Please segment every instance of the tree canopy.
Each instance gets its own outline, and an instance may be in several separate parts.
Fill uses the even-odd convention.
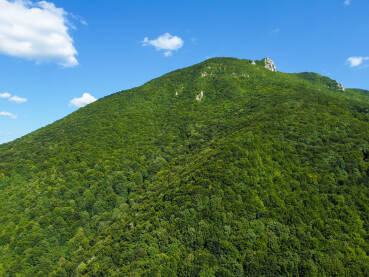
[[[231,58],[213,58],[196,65],[169,73],[142,86],[113,94],[89,105],[52,124],[14,141],[0,146],[0,276],[369,276],[369,91],[354,89],[340,90],[336,81],[314,73],[289,74],[269,71],[259,62],[254,65],[251,61]],[[202,99],[195,98],[202,92]]]

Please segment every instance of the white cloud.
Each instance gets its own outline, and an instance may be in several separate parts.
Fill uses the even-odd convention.
[[[82,96],[78,98],[74,98],[70,101],[70,105],[73,106],[78,107],[82,107],[86,105],[96,101],[97,99],[88,93],[83,93],[83,95]]]
[[[17,117],[17,115],[15,115],[9,112],[3,112],[5,111],[1,112],[0,111],[0,116],[9,117],[13,119],[16,119]]]
[[[14,103],[20,104],[28,101],[28,99],[19,97],[17,96],[13,96],[9,98],[9,101],[16,102]]]
[[[368,61],[369,59],[369,57],[350,57],[346,60],[349,62],[351,68],[352,67],[356,67],[360,65],[365,61]]]
[[[345,0],[344,3],[346,6],[352,5],[351,4],[351,0]]]
[[[166,33],[153,40],[149,40],[146,36],[142,42],[142,46],[146,46],[150,45],[155,47],[157,51],[164,50],[164,56],[168,56],[172,55],[172,52],[179,49],[183,46],[184,42],[180,37],[171,35],[172,34]]]
[[[172,51],[165,51],[164,53],[164,57],[165,55],[167,57],[172,55]]]
[[[0,93],[0,98],[10,98],[11,96],[11,94],[6,92],[4,93]]]
[[[13,97],[10,93],[5,92],[7,93],[0,93],[0,98],[4,98],[8,99],[8,100],[16,103],[19,104],[23,103],[28,101],[28,99],[19,97],[14,95]]]
[[[64,9],[55,7],[53,3],[42,1],[34,3],[28,0],[17,0],[13,1],[5,0],[0,0],[0,53],[6,54],[12,56],[34,60],[37,62],[50,61],[54,61],[66,67],[78,65],[78,62],[76,58],[77,52],[73,44],[73,40],[68,33],[68,26],[67,13]]]

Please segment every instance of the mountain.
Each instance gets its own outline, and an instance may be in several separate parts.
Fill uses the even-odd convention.
[[[369,276],[369,95],[367,91],[343,88],[336,81],[314,73],[289,74],[278,72],[270,59],[255,61],[230,58],[213,58],[196,65],[169,73],[142,86],[110,95],[87,106],[52,124],[14,141],[0,146],[0,276]]]

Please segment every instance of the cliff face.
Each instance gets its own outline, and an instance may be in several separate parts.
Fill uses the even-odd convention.
[[[277,70],[277,69],[273,61],[273,60],[270,59],[270,58],[266,58],[263,60],[265,65],[264,65],[266,69],[270,70],[271,71],[276,72]]]

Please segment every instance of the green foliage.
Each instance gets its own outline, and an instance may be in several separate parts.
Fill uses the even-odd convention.
[[[310,82],[311,83],[315,84],[332,89],[338,89],[338,85],[337,81],[331,79],[325,76],[320,75],[320,74],[309,72],[302,72],[304,73],[300,73],[294,74],[297,76]]]
[[[117,93],[99,100],[52,124],[15,141],[0,146],[0,276],[369,276],[369,95],[367,91],[349,89],[342,91],[338,90],[336,81],[313,73],[287,74],[267,71],[260,62],[253,66],[250,61],[227,58],[215,58],[185,69],[177,70],[137,88]],[[204,95],[200,102],[195,99],[202,90]]]

